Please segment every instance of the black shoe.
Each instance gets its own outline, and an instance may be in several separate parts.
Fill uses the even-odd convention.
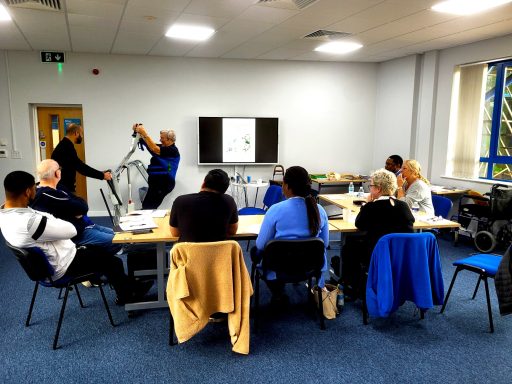
[[[142,299],[152,287],[154,282],[153,280],[147,280],[143,281],[136,281],[134,286],[133,293],[133,297],[134,301],[142,301],[139,299]]]
[[[135,282],[133,290],[128,296],[117,296],[115,300],[116,305],[121,306],[127,304],[141,301],[146,294],[151,288],[153,284],[153,279],[148,281],[139,281]]]

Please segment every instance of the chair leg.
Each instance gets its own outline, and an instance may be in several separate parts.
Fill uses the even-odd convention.
[[[62,292],[63,288],[60,288],[59,291],[58,299],[60,299],[58,300],[62,299]]]
[[[448,291],[444,300],[443,306],[442,307],[440,313],[443,313],[447,304],[452,289],[457,276],[461,269],[458,267],[457,267],[452,278]]]
[[[493,320],[492,316],[492,312],[491,308],[489,290],[488,285],[488,281],[487,276],[485,276],[483,277],[485,289],[486,293],[487,305],[489,320],[490,328],[490,332],[493,333],[494,331]]]
[[[472,296],[472,300],[475,299],[477,292],[479,288],[480,283],[483,278],[482,274],[481,276],[480,274],[474,291],[474,292]]]
[[[247,246],[246,251],[249,251],[250,244],[251,240],[249,240],[251,239],[247,240]]]
[[[111,324],[114,328],[115,327],[115,323],[114,323],[108,303],[105,296],[104,291],[101,284],[98,287],[100,291],[101,296],[106,310]],[[77,292],[78,294],[78,291]]]
[[[420,313],[420,319],[424,320],[423,319],[425,318],[425,314],[426,310],[421,308],[419,309]]]
[[[76,294],[78,298],[81,308],[85,308],[85,306],[82,300],[80,293],[78,289],[78,286],[75,284],[73,285],[76,292]]]
[[[71,287],[68,285],[65,290],[63,301],[60,313],[56,331],[53,344],[53,350],[57,349],[58,340],[62,323],[64,316],[65,309],[68,297],[68,294]]]
[[[254,303],[253,309],[254,317],[254,329],[255,333],[257,333],[259,328],[259,292],[260,278],[259,273],[257,270],[255,274]]]
[[[171,312],[169,310],[169,345],[172,346],[176,345],[178,343],[174,341],[174,322],[173,317]]]
[[[366,299],[366,292],[367,274],[365,268],[363,268],[362,271],[362,305],[363,323],[364,325],[368,325],[369,321],[368,320],[369,316]]]
[[[29,308],[29,311],[26,319],[25,326],[28,327],[30,323],[31,317],[36,296],[38,291],[39,283],[40,282],[36,282],[35,285],[31,301]]]

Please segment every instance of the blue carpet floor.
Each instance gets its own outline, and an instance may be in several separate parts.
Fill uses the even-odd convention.
[[[512,317],[499,317],[494,285],[491,281],[491,294],[496,333],[489,333],[484,291],[482,286],[475,300],[470,300],[477,275],[461,272],[444,315],[439,313],[439,308],[427,312],[425,320],[419,320],[412,304],[407,303],[388,319],[371,319],[368,326],[362,326],[360,302],[347,303],[340,317],[327,322],[327,330],[323,331],[304,309],[305,288],[301,286],[287,286],[292,304],[280,313],[272,313],[268,306],[269,295],[266,286],[262,286],[260,332],[251,336],[251,353],[247,357],[232,353],[225,323],[209,324],[202,332],[186,343],[172,347],[168,346],[168,311],[154,310],[141,312],[129,319],[124,309],[113,304],[115,293],[107,287],[106,291],[117,327],[110,326],[97,289],[80,289],[88,308],[80,309],[75,294],[70,296],[60,339],[61,348],[53,352],[51,347],[60,305],[55,289],[40,289],[30,328],[23,326],[33,285],[0,240],[0,326],[2,330],[2,342],[0,346],[0,382],[5,383],[25,382],[108,383],[207,383],[413,383],[451,382],[464,383],[510,382],[512,375],[511,347],[512,343]],[[446,292],[453,273],[452,262],[474,251],[468,242],[455,247],[447,240],[440,239],[440,246]],[[339,252],[333,243],[331,255]]]

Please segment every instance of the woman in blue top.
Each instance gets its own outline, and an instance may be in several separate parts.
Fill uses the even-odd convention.
[[[293,166],[286,170],[283,180],[283,193],[287,200],[273,205],[266,213],[257,239],[255,253],[260,255],[268,241],[275,239],[292,239],[314,237],[322,238],[326,249],[329,243],[328,220],[325,210],[319,205],[311,194],[311,180],[307,171],[299,166]],[[266,278],[267,284],[272,293],[272,302],[286,301],[287,297],[284,293],[284,283],[276,280],[274,271],[267,271]],[[322,271],[327,271],[327,264],[325,260]],[[324,286],[323,277],[319,283],[320,288]],[[326,261],[326,251],[324,257]]]

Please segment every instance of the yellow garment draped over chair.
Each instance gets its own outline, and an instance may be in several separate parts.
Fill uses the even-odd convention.
[[[173,246],[170,257],[170,272],[167,284],[167,299],[174,322],[174,327],[177,338],[180,343],[185,342],[205,327],[210,316],[214,313],[220,312],[228,314],[228,327],[234,353],[249,354],[250,334],[249,316],[250,298],[253,292],[251,281],[243,257],[242,251],[237,241],[222,241],[220,242],[194,243],[178,243]]]

